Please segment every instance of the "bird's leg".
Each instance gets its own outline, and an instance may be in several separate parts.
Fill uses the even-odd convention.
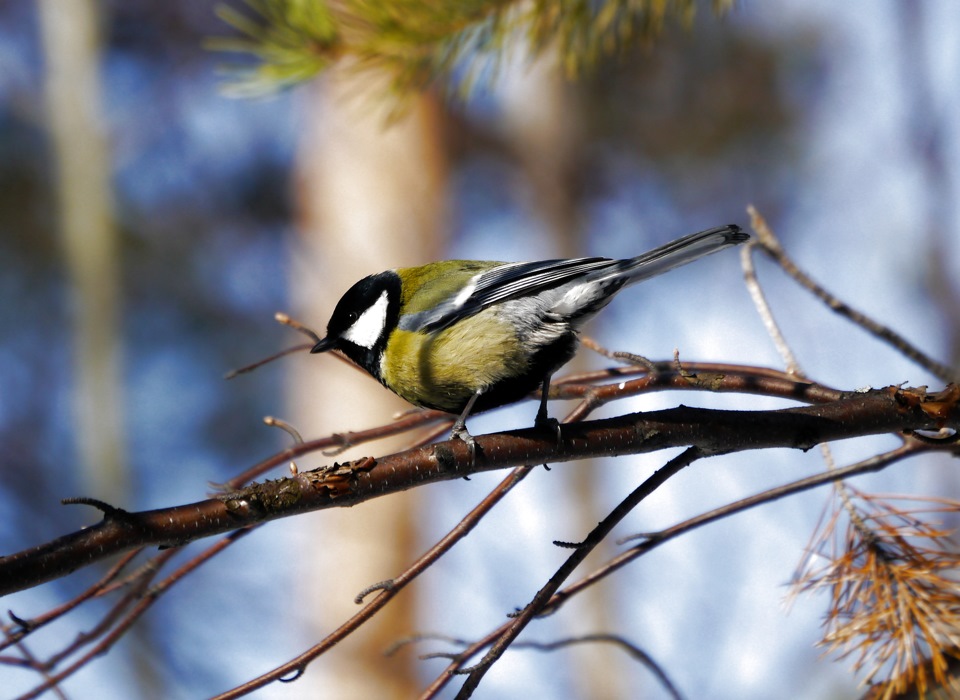
[[[541,396],[540,405],[535,420],[535,428],[551,429],[556,435],[557,443],[559,445],[562,439],[560,425],[558,419],[548,417],[547,401],[548,402],[551,377],[549,374],[544,377],[541,387]]]
[[[460,439],[465,443],[469,451],[471,465],[475,462],[476,450],[476,441],[468,431],[465,425],[465,420],[469,415],[475,403],[482,393],[482,391],[476,391],[470,398],[461,413],[456,420],[451,430],[450,439]]]

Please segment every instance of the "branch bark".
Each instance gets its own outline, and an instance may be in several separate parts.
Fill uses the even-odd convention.
[[[458,440],[434,444],[375,459],[370,458],[300,473],[291,477],[255,484],[241,490],[187,505],[136,513],[106,507],[101,523],[33,548],[0,559],[0,596],[34,586],[131,548],[152,545],[171,547],[264,522],[319,509],[352,506],[370,499],[431,483],[466,477],[474,473],[516,466],[645,453],[672,447],[696,447],[705,455],[775,447],[807,450],[823,442],[879,434],[921,430],[960,429],[960,385],[948,385],[942,392],[928,393],[925,388],[890,387],[860,392],[843,392],[838,400],[823,404],[770,411],[741,411],[677,408],[562,426],[560,438],[551,430],[528,429],[478,436],[476,458],[472,463],[466,445]],[[311,449],[308,442],[300,450]]]

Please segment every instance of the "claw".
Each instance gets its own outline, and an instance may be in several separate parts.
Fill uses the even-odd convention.
[[[549,417],[545,415],[540,417],[539,413],[535,421],[535,428],[539,429],[552,431],[555,435],[556,439],[556,444],[558,447],[562,445],[562,440],[561,423],[555,418]]]
[[[474,467],[476,460],[477,445],[474,437],[466,430],[465,421],[482,392],[479,391],[472,396],[455,422],[451,430],[450,439],[461,439],[467,446],[470,458],[470,466]]]
[[[476,461],[477,444],[475,438],[469,433],[464,425],[458,421],[451,430],[450,439],[459,439],[464,442],[467,447],[470,459],[470,467],[474,466]]]

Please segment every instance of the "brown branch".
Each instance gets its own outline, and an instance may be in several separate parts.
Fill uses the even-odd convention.
[[[565,377],[550,386],[551,399],[580,399],[585,402],[570,415],[571,420],[580,419],[600,406],[613,401],[648,393],[671,390],[702,391],[759,395],[782,398],[807,403],[825,403],[845,398],[849,393],[793,376],[777,370],[716,363],[682,362],[679,371],[672,362],[653,362],[656,373],[650,374],[646,366],[631,366],[620,368],[612,368]],[[597,385],[603,379],[620,379],[638,374],[644,375],[637,378]]]
[[[135,590],[131,591],[125,598],[136,603],[125,615],[119,616],[122,605],[117,605],[111,613],[110,625],[103,621],[97,626],[104,631],[88,635],[83,639],[84,643],[100,638],[99,642],[90,650],[71,664],[54,675],[46,676],[45,681],[28,692],[18,697],[17,700],[31,700],[56,687],[70,676],[82,669],[94,659],[108,652],[160,597],[162,593],[183,579],[189,573],[248,533],[251,529],[243,529],[231,533],[209,547],[205,551],[184,564],[162,581],[152,588],[147,588],[153,575],[145,576],[136,582]],[[65,650],[46,662],[46,666],[50,667],[72,654],[82,645],[78,642],[74,642]],[[174,552],[166,551],[155,557],[166,561],[172,558]],[[106,630],[116,620],[116,624],[108,631]],[[159,563],[153,571],[160,571]]]
[[[322,438],[310,441],[298,442],[294,446],[255,465],[220,486],[220,490],[227,491],[237,490],[253,479],[284,463],[306,454],[317,451],[338,453],[350,447],[396,435],[422,427],[431,426],[439,421],[452,422],[446,413],[430,410],[416,410],[387,424],[366,430],[344,433],[338,433]]]
[[[762,492],[701,514],[658,532],[645,535],[642,542],[632,547],[582,579],[556,592],[546,600],[537,595],[537,615],[554,614],[569,599],[647,553],[667,542],[690,531],[757,506],[824,485],[836,480],[881,470],[907,457],[931,451],[933,445],[918,440],[908,439],[904,444],[892,451],[828,472],[822,472]],[[485,648],[500,644],[514,631],[515,622],[511,619],[475,642],[468,644],[463,652],[453,657],[454,662],[438,676],[422,695],[424,699],[434,697],[450,680],[452,674],[471,657]],[[622,505],[622,507],[647,485],[642,484]],[[524,610],[532,620],[534,612],[529,606]],[[666,467],[651,478],[657,478]],[[955,448],[954,453],[960,454]]]
[[[551,398],[560,400],[577,399],[583,402],[567,419],[567,423],[582,420],[599,406],[617,400],[656,391],[675,390],[754,394],[813,403],[832,401],[843,397],[844,392],[770,368],[705,362],[683,362],[683,371],[678,373],[672,361],[651,362],[654,374],[648,365],[616,367],[558,377],[551,385]],[[433,410],[415,409],[386,424],[365,430],[340,433],[296,445],[257,464],[220,486],[221,491],[231,491],[241,488],[250,481],[284,463],[311,452],[321,450],[329,457],[351,447],[422,428],[433,428],[410,444],[411,448],[431,441],[449,432],[452,419],[449,414]],[[629,354],[604,351],[591,340],[588,346],[606,356],[629,356]],[[598,386],[598,382],[637,376],[644,375],[636,379]]]
[[[446,535],[442,538],[399,576],[377,586],[379,592],[377,596],[321,641],[295,658],[258,677],[217,696],[214,700],[226,700],[244,696],[274,681],[298,676],[303,673],[307,665],[352,633],[389,603],[398,593],[473,529],[487,512],[528,475],[533,467],[520,467],[515,469]],[[359,594],[356,602],[360,603],[371,588]]]
[[[11,611],[7,612],[15,622],[13,626],[2,626],[7,639],[0,644],[0,652],[20,640],[28,634],[44,626],[61,618],[83,603],[92,598],[100,596],[138,554],[139,550],[133,550],[124,555],[100,580],[69,601],[50,610],[44,614],[27,620],[18,617]]]
[[[30,691],[17,697],[17,700],[30,700],[57,686],[66,679],[84,667],[91,661],[105,653],[119,640],[140,616],[137,611],[150,605],[155,597],[144,595],[152,578],[143,576],[124,596],[122,600],[112,607],[108,614],[98,622],[93,630],[80,635],[62,650],[44,662],[44,681]],[[58,664],[98,639],[98,643],[72,663],[55,674],[50,672]],[[131,605],[131,610],[124,612]]]
[[[629,495],[589,533],[584,542],[580,543],[567,559],[524,609],[517,614],[498,637],[480,663],[469,669],[449,669],[447,673],[470,673],[456,697],[465,699],[471,696],[487,672],[532,620],[541,613],[563,583],[620,521],[634,509],[637,505],[671,477],[706,454],[699,447],[690,447],[649,477]],[[459,667],[461,660],[456,660],[452,666]]]
[[[902,445],[888,452],[879,454],[853,464],[827,471],[822,471],[741,499],[700,514],[663,530],[638,536],[642,541],[609,561],[601,568],[561,591],[551,601],[546,611],[552,614],[569,598],[586,588],[597,583],[637,558],[667,542],[683,534],[744,511],[847,478],[880,471],[906,458],[931,451],[931,445],[910,439]]]
[[[827,404],[770,411],[719,411],[684,407],[565,426],[558,441],[554,431],[530,429],[476,437],[479,452],[473,464],[466,445],[457,439],[396,454],[304,472],[291,477],[254,485],[240,491],[188,505],[136,513],[110,512],[100,523],[45,544],[0,559],[0,594],[21,590],[64,575],[106,557],[143,545],[177,546],[193,540],[308,511],[350,506],[370,499],[430,483],[460,478],[473,473],[523,465],[568,461],[592,457],[645,453],[676,446],[696,446],[706,454],[772,447],[810,448],[822,442],[881,433],[960,427],[960,387],[952,386],[936,395],[921,389],[890,388],[845,394],[843,398]],[[309,442],[281,454],[309,452]]]

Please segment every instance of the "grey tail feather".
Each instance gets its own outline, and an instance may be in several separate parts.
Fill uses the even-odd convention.
[[[741,230],[739,226],[732,224],[709,229],[682,237],[636,257],[623,260],[613,270],[609,270],[601,278],[619,278],[624,280],[627,285],[645,280],[726,248],[740,244],[749,239],[749,235]]]

